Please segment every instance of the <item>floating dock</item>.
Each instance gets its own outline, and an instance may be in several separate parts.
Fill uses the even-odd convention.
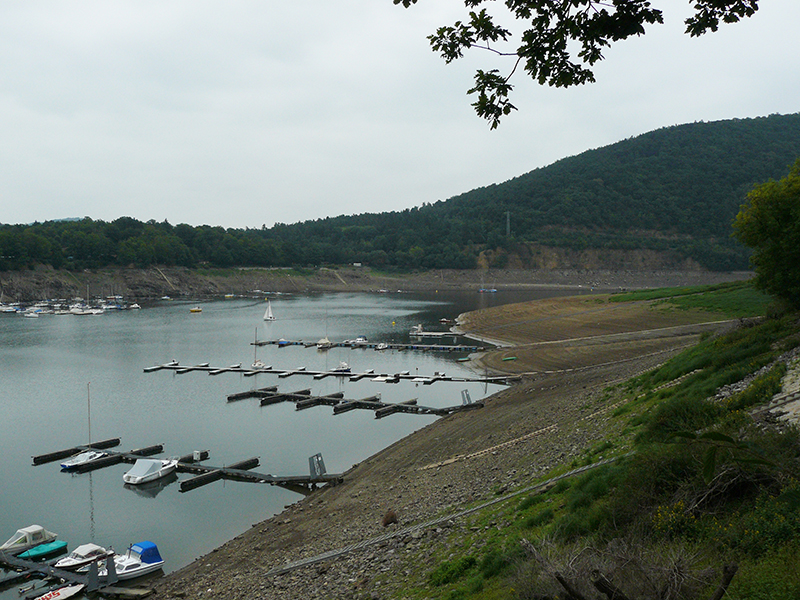
[[[299,493],[307,494],[321,485],[329,484],[334,485],[342,481],[343,474],[328,474],[324,472],[324,464],[320,455],[316,455],[315,460],[323,466],[322,472],[312,470],[309,475],[296,475],[282,476],[258,473],[249,470],[259,466],[259,459],[256,457],[222,467],[203,465],[199,463],[209,458],[209,450],[193,452],[179,458],[176,469],[177,473],[189,473],[196,476],[180,483],[180,491],[185,492],[221,479],[268,484],[286,488]],[[150,456],[163,452],[163,445],[159,444],[136,450],[125,452],[106,450],[107,456],[90,461],[69,472],[74,473],[81,473],[118,464],[122,462],[131,463],[144,456]],[[89,444],[32,457],[34,466],[59,460],[89,447]],[[118,444],[120,439],[115,438]]]
[[[37,597],[47,593],[47,589],[54,590],[69,584],[80,584],[85,586],[85,593],[97,592],[101,595],[128,598],[140,598],[148,595],[153,591],[147,588],[115,587],[116,581],[99,581],[95,570],[94,575],[58,569],[48,562],[28,560],[0,552],[0,565],[18,571],[18,572],[3,579],[0,584],[7,585],[24,578],[48,578],[53,579],[53,585],[37,588],[30,597]],[[113,562],[113,558],[107,559]]]
[[[268,394],[260,397],[260,405],[265,406],[285,402],[294,402],[297,411],[323,405],[333,407],[333,414],[337,415],[357,409],[374,411],[376,420],[397,413],[441,416],[445,416],[455,413],[484,407],[483,402],[474,402],[463,400],[461,404],[441,408],[418,405],[417,398],[397,403],[386,403],[382,401],[380,394],[360,399],[345,399],[343,391],[321,396],[312,396],[309,388],[293,392]]]
[[[485,346],[408,343],[380,342],[359,342],[345,341],[343,342],[332,342],[328,348],[368,349],[377,350],[419,351],[450,352],[481,352],[486,350]],[[317,348],[317,343],[300,340],[280,340],[264,340],[251,342],[252,345],[259,346],[274,345],[279,347],[298,346],[306,348]],[[421,335],[413,333],[411,337],[459,337],[455,334],[446,332],[423,332]]]
[[[430,376],[422,376],[405,371],[392,374],[387,373],[377,374],[371,369],[361,372],[353,372],[338,370],[321,371],[317,370],[310,370],[303,366],[292,369],[278,369],[268,366],[261,368],[234,366],[221,368],[210,366],[208,362],[195,365],[182,365],[175,361],[144,368],[144,373],[150,373],[165,370],[180,374],[195,372],[206,372],[210,374],[218,374],[224,372],[240,373],[247,377],[262,374],[269,374],[276,375],[281,379],[297,376],[309,376],[315,379],[321,379],[325,377],[337,377],[346,379],[353,382],[368,378],[373,381],[377,381],[389,383],[397,383],[404,380],[430,385],[437,382],[453,382],[495,384],[506,385],[513,381],[519,380],[520,376],[493,376],[479,377],[449,376],[441,372],[436,372]]]

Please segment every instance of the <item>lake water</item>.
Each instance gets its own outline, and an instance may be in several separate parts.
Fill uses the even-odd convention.
[[[208,449],[212,455],[206,464],[221,466],[252,457],[260,457],[259,473],[307,474],[309,456],[322,452],[329,473],[340,473],[437,417],[398,414],[377,421],[371,411],[358,410],[333,417],[331,406],[296,411],[292,402],[263,407],[254,399],[226,403],[227,394],[277,383],[281,392],[311,387],[314,396],[343,391],[348,399],[380,394],[385,402],[398,402],[418,397],[419,404],[440,407],[461,403],[461,391],[467,389],[474,401],[500,388],[481,384],[441,383],[425,386],[406,381],[395,384],[329,378],[318,382],[307,376],[282,379],[268,373],[249,378],[231,372],[212,377],[201,371],[180,375],[165,371],[144,374],[143,368],[177,359],[181,364],[250,365],[254,358],[253,338],[315,341],[326,335],[334,342],[364,335],[371,341],[407,342],[409,329],[420,322],[429,330],[442,329],[438,319],[485,306],[538,297],[561,295],[577,291],[551,289],[521,294],[336,294],[271,296],[276,322],[264,323],[264,298],[202,301],[202,314],[188,312],[195,303],[165,301],[137,310],[107,312],[99,316],[44,315],[36,320],[0,313],[0,544],[18,528],[35,523],[59,534],[72,548],[90,541],[122,551],[130,544],[147,539],[157,542],[169,572],[183,566],[302,497],[274,486],[222,481],[182,494],[176,481],[151,494],[123,486],[122,475],[131,465],[121,464],[78,476],[60,472],[58,462],[32,467],[31,457],[88,442],[90,411],[92,440],[121,437],[120,451],[163,443],[166,457]],[[311,370],[332,369],[345,360],[354,371],[401,372],[474,376],[452,354],[341,349],[320,352],[313,348],[265,346],[257,349],[257,357],[281,370],[304,366]],[[1,599],[18,597],[14,588],[0,593]]]

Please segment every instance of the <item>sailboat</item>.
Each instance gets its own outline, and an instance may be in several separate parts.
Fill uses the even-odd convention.
[[[106,453],[91,448],[91,412],[90,389],[90,382],[87,382],[87,407],[88,429],[88,444],[89,448],[69,458],[60,464],[61,468],[65,471],[70,471],[74,470],[88,462],[105,457]]]
[[[266,321],[272,321],[276,320],[273,314],[270,301],[268,301],[268,305],[263,318]]]

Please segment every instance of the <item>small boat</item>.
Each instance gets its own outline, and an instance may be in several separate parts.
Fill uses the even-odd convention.
[[[28,550],[38,545],[56,540],[57,534],[45,530],[42,526],[34,524],[18,530],[10,539],[0,546],[0,552],[5,552],[9,554],[15,555]]]
[[[38,560],[46,558],[46,557],[66,551],[67,545],[67,541],[57,540],[41,544],[40,544],[18,555],[19,558],[30,560]]]
[[[106,456],[106,453],[95,450],[87,450],[71,457],[60,464],[62,469],[68,471],[73,470],[86,463]]]
[[[317,349],[320,350],[326,350],[331,348],[333,344],[332,343],[326,336],[318,341],[316,345]]]
[[[272,311],[271,304],[270,300],[269,302],[268,300],[268,305],[263,318],[264,321],[275,321],[276,319]]]
[[[33,600],[53,600],[70,598],[81,592],[85,588],[84,584],[74,584],[72,585],[66,585],[49,591],[44,594],[37,597]]]
[[[347,362],[341,361],[338,367],[332,369],[331,372],[339,374],[348,374],[351,372],[351,368]]]
[[[78,546],[67,556],[57,561],[54,566],[56,568],[68,570],[75,569],[88,565],[93,562],[97,562],[103,560],[107,557],[113,555],[113,551],[104,548],[94,543],[89,543]]]
[[[200,306],[196,306],[189,309],[190,313],[200,313],[202,312],[202,308]]]
[[[172,458],[168,459],[137,459],[132,468],[123,475],[123,481],[129,484],[136,485],[155,480],[170,474],[176,469],[178,462],[178,458]]]
[[[376,351],[380,351],[384,350],[389,349],[389,345],[385,342],[381,342],[380,344],[379,342],[375,348]]]
[[[131,305],[130,304],[129,309],[141,309],[141,306],[137,303],[135,303]]]
[[[414,336],[418,336],[422,334],[423,332],[423,328],[422,324],[418,324],[418,325],[413,326],[409,332],[410,335]]]
[[[253,369],[264,370],[269,370],[272,368],[271,365],[266,365],[261,359],[257,359],[253,362],[252,367]]]
[[[160,555],[155,543],[148,541],[143,541],[129,547],[125,555],[116,555],[114,558],[114,567],[117,575],[120,580],[132,579],[141,576],[157,571],[163,567],[164,561]],[[98,571],[99,578],[106,578],[108,574],[106,568],[102,567]]]

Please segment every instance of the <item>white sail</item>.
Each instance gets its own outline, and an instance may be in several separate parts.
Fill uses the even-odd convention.
[[[274,321],[275,319],[271,307],[271,302],[268,301],[268,305],[266,311],[264,315],[264,320],[267,321]]]

